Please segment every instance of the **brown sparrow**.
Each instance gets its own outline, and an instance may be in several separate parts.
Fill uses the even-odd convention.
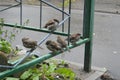
[[[117,79],[113,79],[109,74],[105,73],[100,77],[102,80],[115,80]]]
[[[44,28],[48,28],[48,30],[52,31],[56,30],[57,27],[59,23],[59,20],[55,19],[51,19],[53,20],[49,20],[45,25]]]
[[[51,51],[54,52],[61,51],[62,50],[60,46],[55,42],[50,40],[49,39],[46,43],[47,48]]]
[[[80,39],[81,35],[80,33],[78,33],[70,35],[70,43],[72,43],[72,45],[75,45],[78,40]],[[67,39],[68,41],[68,38]]]
[[[29,48],[34,48],[38,46],[39,48],[44,49],[42,48],[41,47],[37,45],[37,41],[31,39],[26,37],[24,37],[23,39],[22,37],[22,42],[24,47]]]
[[[6,65],[8,60],[7,55],[6,57],[5,53],[0,51],[0,65]]]
[[[67,46],[67,42],[66,44],[65,39],[61,38],[63,37],[58,36],[57,39],[57,41],[61,47],[62,48],[66,48],[70,53],[70,50]]]
[[[12,66],[12,65],[8,63],[8,59],[6,55],[5,56],[6,53],[0,51],[0,65],[11,66]],[[3,71],[7,70],[7,68],[2,68],[4,67],[1,68],[0,66],[0,72]]]

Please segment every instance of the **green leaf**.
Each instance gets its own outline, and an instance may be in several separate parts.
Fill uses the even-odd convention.
[[[46,73],[48,70],[48,65],[44,64],[43,63],[42,68],[43,73]]]
[[[19,78],[8,77],[4,80],[19,80]]]
[[[49,67],[47,72],[49,73],[49,74],[54,72],[56,68],[56,65],[52,63],[51,63]]]
[[[70,77],[70,80],[74,80],[75,78],[75,74],[71,69],[67,68],[58,68],[55,72],[60,74],[64,76],[65,78]]]
[[[29,70],[24,72],[20,77],[20,79],[23,79],[24,80],[28,78],[32,75],[31,69],[29,69]]]
[[[33,80],[39,80],[39,75],[38,74],[34,74],[31,78]]]

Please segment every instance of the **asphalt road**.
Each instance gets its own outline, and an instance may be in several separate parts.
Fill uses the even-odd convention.
[[[119,62],[120,54],[120,45],[119,40],[120,42],[120,37],[119,33],[120,29],[119,24],[120,26],[120,16],[119,14],[105,13],[99,12],[95,12],[94,32],[93,50],[92,62],[92,66],[103,67],[107,68],[110,72],[116,79],[120,80],[120,66]],[[23,22],[24,22],[28,19],[30,20],[29,25],[32,26],[39,26],[39,7],[37,6],[32,6],[24,5],[23,8]],[[82,33],[82,28],[83,14],[83,10],[74,9],[73,11],[72,9],[72,13],[71,18],[72,16],[71,25],[71,33],[79,32]],[[83,63],[84,59],[84,44],[83,46],[77,47],[73,49],[72,49],[71,53],[69,53],[65,54],[64,58],[61,59],[69,60],[74,62]],[[15,8],[10,9],[0,13],[0,18],[4,18],[5,20],[5,22],[14,23],[19,23],[19,7],[15,7]],[[13,45],[21,45],[21,38],[25,36],[28,36],[38,40],[40,40],[47,34],[45,33],[40,33],[31,31],[23,30],[22,29],[22,33],[19,34],[16,38],[16,40]],[[44,24],[48,19],[55,18],[61,19],[60,15],[62,14],[50,8],[46,7],[44,7],[43,12],[43,22],[42,27]],[[50,39],[55,39],[56,35],[54,35],[49,38]],[[44,51],[43,50],[41,54],[44,53],[48,52],[48,50]],[[57,56],[57,58],[61,58],[61,56]],[[44,43],[42,46],[46,47],[45,46]],[[65,29],[67,32],[67,27]],[[114,7],[113,10],[115,9]]]

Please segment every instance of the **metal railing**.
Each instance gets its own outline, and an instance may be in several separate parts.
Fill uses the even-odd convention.
[[[65,36],[68,36],[69,39],[70,31],[71,13],[71,0],[69,0],[69,11],[68,13],[64,11],[64,0],[63,1],[62,9],[60,9],[50,3],[45,0],[40,0],[40,28],[31,27],[25,26],[22,27],[23,29],[32,30],[42,32],[44,32],[49,33],[44,37],[43,38],[43,39],[39,41],[38,45],[40,45],[45,41],[46,41],[48,37],[49,37],[53,34],[57,34]],[[94,0],[85,0],[84,5],[84,12],[83,29],[83,39],[79,40],[76,44],[75,46],[69,44],[69,40],[68,42],[68,46],[70,49],[81,45],[84,44],[85,44],[85,49],[84,66],[84,71],[89,72],[91,71],[91,66],[92,50],[92,44],[93,34],[93,30],[94,14]],[[42,3],[44,3],[53,8],[61,12],[62,14],[62,21],[57,25],[62,25],[62,31],[60,32],[54,31],[52,34],[50,31],[42,29],[41,27],[42,15]],[[61,52],[57,52],[57,53],[53,55],[54,54],[49,53],[45,55],[39,57],[28,62],[21,64],[20,63],[29,55],[33,52],[36,48],[34,49],[29,50],[31,51],[27,51],[27,53],[24,57],[19,60],[11,67],[13,69],[7,70],[5,71],[0,73],[0,79],[4,78],[5,77],[13,74],[30,67],[40,62],[42,62],[47,59],[51,58],[57,55],[61,54]],[[64,30],[64,23],[67,19],[68,21],[68,33],[65,33]],[[5,23],[4,26],[13,27],[14,27],[14,25]],[[21,26],[22,25],[18,25],[15,27],[20,28],[21,28]],[[21,2],[22,5],[22,0],[20,0]],[[67,15],[67,17],[63,16],[66,15]],[[22,11],[22,7],[21,5],[21,9]],[[22,24],[22,19],[21,22]],[[66,49],[65,50],[66,52]]]

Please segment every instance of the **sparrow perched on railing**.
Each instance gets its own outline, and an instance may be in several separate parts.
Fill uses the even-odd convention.
[[[66,40],[59,36],[57,37],[57,41],[63,50],[63,48],[66,48],[70,53],[70,49],[67,47],[67,43],[64,41]]]
[[[76,45],[76,42],[80,39],[81,35],[80,33],[78,33],[70,35],[70,39],[69,37],[70,42],[72,45]],[[65,39],[68,40],[68,39],[69,38]]]
[[[26,37],[24,37],[23,39],[22,37],[22,42],[24,47],[33,49],[38,46],[39,48],[43,49],[43,48],[37,45],[37,41],[31,39]]]
[[[52,19],[50,20],[45,24],[44,28],[48,28],[48,30],[52,31],[56,30],[57,27],[59,23],[59,20],[56,19]]]
[[[47,48],[51,51],[54,52],[61,51],[62,50],[60,46],[55,42],[51,40],[48,40],[46,43]]]

